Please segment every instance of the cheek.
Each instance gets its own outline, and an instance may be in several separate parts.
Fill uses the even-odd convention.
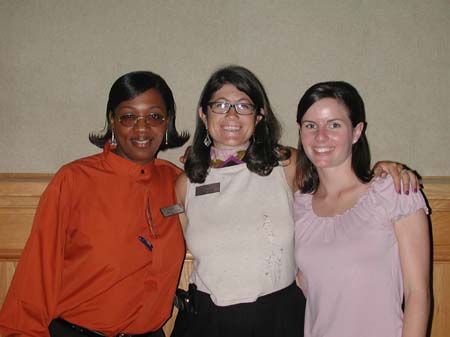
[[[158,143],[160,143],[164,140],[166,129],[166,127],[160,126],[162,127],[154,128],[152,129],[151,133],[152,133],[154,138],[158,140]]]
[[[207,114],[209,115],[204,116],[201,118],[205,126],[209,129],[213,127],[214,127],[215,123],[212,114]]]
[[[246,129],[247,133],[253,134],[254,133],[257,126],[257,121],[253,119],[249,119],[246,123]]]
[[[166,126],[164,125],[158,127],[153,129],[154,133],[158,135],[164,135],[166,130]]]
[[[207,128],[210,133],[219,132],[220,126],[220,121],[218,117],[212,116],[207,119],[207,123],[205,123],[205,124]]]
[[[123,141],[129,137],[130,130],[128,130],[128,129],[116,126],[114,129],[115,130],[115,134],[116,138],[118,141],[119,142]]]
[[[310,132],[301,132],[300,135],[300,140],[302,145],[305,146],[309,144],[313,141],[314,137],[314,135]]]
[[[353,141],[353,133],[351,132],[347,132],[337,135],[336,136],[336,141],[340,143],[341,145],[345,146],[352,147]]]

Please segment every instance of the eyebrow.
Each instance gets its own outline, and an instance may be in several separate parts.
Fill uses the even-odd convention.
[[[331,122],[338,121],[343,122],[345,120],[338,118],[334,118],[336,119],[330,119],[325,122],[329,123]],[[306,122],[311,123],[317,123],[316,121],[308,120],[302,120],[301,123],[302,124]]]
[[[244,97],[239,99],[235,102],[247,101],[252,104],[254,104],[253,102],[250,98],[246,98]],[[217,97],[219,98],[214,98],[216,99],[211,98],[211,102],[212,101],[224,100],[228,102],[230,101],[226,98],[224,97]]]

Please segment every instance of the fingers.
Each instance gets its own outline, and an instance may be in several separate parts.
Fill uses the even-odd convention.
[[[414,171],[408,171],[408,173],[410,177],[410,185],[414,193],[417,193],[420,184],[419,177]]]
[[[412,192],[417,193],[419,185],[419,177],[412,171],[406,168],[403,168],[400,173],[403,189],[403,193],[407,194],[411,191]]]
[[[382,166],[376,165],[373,170],[373,172],[374,176],[379,177],[386,177],[388,173],[384,170]]]
[[[402,168],[400,172],[400,176],[402,187],[402,192],[407,195],[409,194],[410,186],[410,174],[409,176],[408,171],[406,168]]]
[[[389,170],[389,172],[392,176],[394,183],[395,188],[397,192],[397,193],[401,194],[402,192],[402,184],[404,187],[402,179],[402,175],[401,173],[404,167],[403,165],[399,163],[395,163],[395,166],[392,167],[392,170]],[[408,189],[409,187],[409,180],[408,182]],[[404,188],[403,191],[405,191]]]
[[[185,164],[189,154],[191,150],[191,146],[188,146],[186,149],[184,154],[180,157],[179,156],[179,161],[183,164]]]
[[[417,193],[420,184],[419,177],[415,172],[405,167],[400,171],[400,173],[403,191],[404,194],[409,194],[409,192],[412,192]]]
[[[384,177],[390,174],[392,177],[396,191],[400,194],[402,193],[407,194],[411,192],[417,192],[419,185],[419,176],[413,171],[409,169],[404,165],[400,163],[391,162],[387,161],[377,162],[373,170],[373,172],[375,177]]]

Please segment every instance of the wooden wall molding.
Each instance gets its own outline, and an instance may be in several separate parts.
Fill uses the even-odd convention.
[[[423,190],[426,196],[431,212],[432,235],[433,247],[433,259],[434,263],[450,263],[450,177],[427,177],[423,179]]]

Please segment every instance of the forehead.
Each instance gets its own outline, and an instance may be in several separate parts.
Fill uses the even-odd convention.
[[[211,100],[222,99],[220,98],[225,99],[231,101],[236,101],[245,100],[252,101],[250,97],[244,92],[237,89],[234,85],[230,84],[226,83],[228,84],[225,84],[219,89],[212,94],[211,99]]]
[[[323,98],[311,105],[301,120],[329,120],[333,119],[350,120],[349,115],[349,111],[347,107],[343,103],[336,99],[332,98]]]
[[[150,89],[140,94],[133,98],[122,102],[117,106],[117,109],[128,107],[129,108],[139,109],[154,108],[158,108],[166,110],[166,105],[164,100],[162,96],[158,90],[154,89]]]

